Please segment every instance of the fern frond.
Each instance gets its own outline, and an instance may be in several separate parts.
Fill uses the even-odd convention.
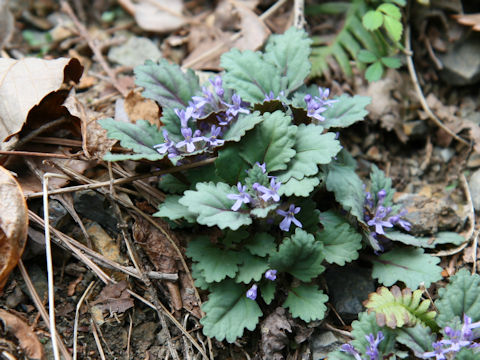
[[[430,300],[421,300],[422,290],[411,291],[408,287],[402,290],[397,286],[393,286],[390,291],[387,287],[380,287],[375,293],[371,293],[364,305],[368,310],[368,312],[375,312],[378,326],[386,326],[393,329],[408,326],[413,326],[418,323],[425,325],[433,329],[438,328],[434,320],[436,313],[435,311],[428,311],[430,304]]]
[[[362,16],[366,13],[367,8],[364,0],[353,0],[346,10],[345,15],[345,20],[342,28],[333,39],[327,40],[323,37],[318,36],[313,38],[314,42],[311,59],[312,65],[312,76],[319,76],[328,71],[330,61],[334,60],[340,67],[343,73],[350,78],[352,71],[351,61],[354,61],[357,68],[363,70],[366,66],[357,59],[358,52],[363,49],[367,49],[381,57],[386,55],[389,50],[388,45],[380,31],[371,32],[365,29],[362,23]]]

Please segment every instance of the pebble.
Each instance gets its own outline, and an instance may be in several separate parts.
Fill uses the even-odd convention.
[[[474,207],[477,212],[480,211],[480,169],[474,172],[470,178],[468,182],[471,195]]]

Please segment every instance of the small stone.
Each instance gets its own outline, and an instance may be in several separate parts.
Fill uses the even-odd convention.
[[[456,41],[449,49],[446,54],[437,54],[444,67],[440,74],[441,79],[450,85],[461,86],[474,84],[480,80],[480,56],[478,55],[480,52],[480,34],[472,33],[470,35],[463,39]]]
[[[162,54],[156,45],[152,41],[147,38],[139,37],[131,37],[125,44],[111,48],[108,54],[108,59],[121,65],[131,67],[133,68],[139,65],[143,65],[146,60],[158,61],[162,56]]]
[[[314,334],[309,341],[313,359],[323,359],[327,357],[329,353],[333,351],[343,343],[335,336],[333,332],[329,331],[325,331],[318,334]]]
[[[471,195],[474,207],[477,212],[480,211],[480,170],[478,170],[473,173],[468,182]]]

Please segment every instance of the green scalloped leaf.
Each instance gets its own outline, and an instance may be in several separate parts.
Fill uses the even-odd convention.
[[[368,30],[373,31],[378,29],[383,23],[383,17],[382,13],[379,12],[374,10],[369,10],[362,18],[362,23],[364,27]]]
[[[178,65],[169,63],[166,59],[161,59],[158,64],[151,61],[147,60],[144,65],[137,66],[134,70],[135,76],[135,81],[138,86],[144,87],[143,96],[157,101],[162,107],[177,108],[185,108],[193,96],[200,92],[199,79],[190,68],[184,73]]]
[[[308,197],[310,194],[320,182],[319,178],[315,176],[316,177],[306,177],[301,180],[298,180],[294,178],[290,178],[287,182],[283,184],[278,191],[279,196],[280,195],[290,196],[294,195],[300,197]]]
[[[339,141],[335,139],[336,135],[333,133],[327,133],[323,134],[323,130],[322,126],[311,124],[308,125],[302,124],[298,126],[296,134],[295,144],[294,148],[296,152],[294,157],[289,162],[286,170],[278,174],[278,181],[283,183],[287,181],[291,178],[301,180],[305,177],[316,175],[318,172],[318,164],[328,164],[332,159],[341,149]]]
[[[441,260],[437,257],[425,254],[423,249],[401,248],[396,248],[373,259],[373,268],[372,277],[377,278],[379,282],[389,287],[398,281],[403,281],[408,288],[416,288],[422,283],[428,288],[432,282],[436,282],[442,278],[441,274],[442,268],[437,265]]]
[[[435,237],[415,237],[411,235],[398,231],[387,231],[385,236],[390,240],[400,242],[407,245],[425,248],[433,248],[439,245],[448,244],[459,245],[465,242],[465,238],[459,234],[452,232],[440,232],[435,235]]]
[[[391,38],[393,41],[398,42],[400,41],[403,31],[403,27],[402,22],[390,16],[385,15],[387,16],[384,16],[384,26],[388,34]]]
[[[250,238],[245,242],[245,248],[249,250],[251,254],[259,256],[264,257],[276,251],[275,238],[270,234],[263,232],[259,232],[261,233],[256,233]]]
[[[334,193],[336,201],[347,211],[357,218],[358,221],[363,222],[363,216],[365,196],[363,187],[363,183],[355,172],[355,170],[349,163],[345,163],[340,157],[337,161],[333,162],[327,166],[326,185],[327,190]],[[341,154],[345,152],[342,151]]]
[[[238,142],[246,133],[248,131],[252,129],[264,119],[257,110],[253,113],[247,114],[240,114],[237,120],[236,119],[233,123],[225,133],[222,138],[223,140],[228,141]]]
[[[348,95],[344,94],[337,98],[338,102],[334,103],[329,107],[322,114],[326,119],[320,124],[326,129],[333,127],[340,128],[348,127],[356,122],[364,120],[364,119],[368,112],[365,108],[371,101],[370,97],[356,95],[352,97]]]
[[[231,145],[228,145],[219,151],[217,159],[215,161],[215,171],[218,176],[226,182],[234,186],[238,182],[244,183],[244,181],[247,176],[247,170],[251,169],[251,165],[246,160],[239,156],[240,150],[240,144],[236,143]]]
[[[199,237],[190,242],[187,249],[187,255],[197,262],[196,269],[197,273],[202,275],[198,278],[208,283],[223,281],[226,277],[234,278],[239,269],[239,265],[243,261],[239,253],[231,250],[223,250],[216,247],[205,237]]]
[[[324,318],[327,308],[325,304],[328,300],[328,296],[325,294],[314,285],[301,284],[297,287],[290,289],[287,298],[282,306],[288,308],[293,317],[299,318],[307,322],[317,320],[321,320]]]
[[[279,205],[278,203],[274,203],[264,208],[257,208],[253,209],[250,211],[250,215],[253,216],[257,218],[266,218],[270,212],[276,209]]]
[[[261,282],[259,287],[261,296],[267,305],[271,303],[275,296],[276,284],[276,282],[266,280],[266,281]]]
[[[374,82],[380,80],[383,74],[384,70],[383,66],[381,61],[380,60],[373,63],[368,66],[365,72],[365,78],[370,82]]]
[[[286,83],[289,84],[283,89],[285,92],[285,96],[303,85],[305,79],[310,72],[311,67],[309,59],[311,50],[310,47],[312,42],[305,31],[292,27],[281,35],[271,35],[265,48],[264,59],[273,64],[278,68],[283,77],[287,79]]]
[[[217,226],[222,229],[229,228],[236,231],[240,226],[251,224],[252,220],[248,214],[241,211],[245,204],[237,211],[232,211],[231,208],[236,201],[227,198],[227,194],[238,194],[238,189],[221,182],[215,183],[211,182],[207,183],[196,183],[196,191],[190,190],[186,191],[183,196],[178,202],[187,207],[191,213],[197,214],[197,223],[209,226]]]
[[[471,275],[467,269],[462,269],[450,278],[450,283],[444,288],[440,288],[438,292],[439,296],[435,303],[439,313],[437,318],[437,322],[440,327],[448,326],[451,321],[457,317],[462,322],[464,313],[472,318],[472,322],[480,321],[480,276],[477,274]]]
[[[345,219],[332,211],[322,212],[320,216],[320,221],[324,228],[324,229],[316,234],[316,238],[323,243],[324,247],[323,252],[325,259],[328,263],[335,263],[343,267],[346,263],[357,259],[359,255],[358,250],[360,250],[362,246],[362,235],[357,232]]]
[[[166,174],[162,176],[161,176],[159,180],[158,187],[161,190],[168,193],[178,194],[182,193],[186,190],[189,189],[189,185],[181,181],[176,177],[172,174]]]
[[[393,286],[390,290],[385,287],[377,288],[377,292],[369,294],[368,300],[364,303],[365,307],[376,314],[376,319],[379,326],[386,326],[393,329],[407,326],[410,327],[418,323],[428,326],[434,330],[438,329],[434,319],[436,315],[436,311],[429,311],[430,304],[430,300],[422,300],[422,290],[415,290],[413,293],[408,287],[402,290],[397,286]]]
[[[322,253],[323,247],[321,243],[315,240],[314,236],[297,227],[293,236],[284,239],[277,252],[271,255],[269,261],[272,269],[276,269],[280,272],[287,272],[299,279],[299,280],[307,282],[322,273],[326,268],[321,264],[324,258]]]
[[[369,341],[365,337],[370,334],[377,335],[378,331],[382,331],[385,338],[380,343],[378,347],[380,360],[384,356],[393,352],[395,345],[395,332],[388,328],[379,327],[376,321],[374,314],[368,314],[365,312],[359,313],[359,319],[351,323],[352,329],[351,333],[354,338],[351,343],[362,355],[366,353],[366,349],[369,345]]]
[[[120,145],[125,148],[130,149],[136,153],[132,155],[126,154],[107,154],[105,160],[110,161],[114,161],[131,159],[134,160],[147,159],[153,161],[158,161],[166,156],[158,153],[152,146],[163,143],[164,141],[163,135],[158,131],[157,127],[144,120],[139,120],[135,124],[116,121],[110,118],[106,118],[97,121],[106,130],[109,138],[120,140]]]
[[[196,214],[189,211],[187,207],[179,203],[180,195],[170,195],[165,198],[163,203],[159,205],[159,211],[153,214],[153,216],[160,217],[164,217],[169,219],[173,221],[173,220],[184,219],[191,223],[194,223],[196,219]]]
[[[241,255],[242,260],[242,264],[239,268],[239,270],[235,279],[236,282],[242,282],[248,284],[252,281],[257,282],[261,280],[262,276],[269,268],[268,263],[265,258],[253,255],[248,252],[243,252]]]
[[[206,314],[200,321],[203,326],[203,333],[209,337],[215,337],[219,342],[225,339],[232,344],[235,340],[243,335],[245,329],[253,331],[258,323],[262,312],[256,302],[246,297],[246,289],[244,285],[237,284],[232,280],[226,280],[212,288],[208,300],[201,307]]]
[[[250,132],[245,136],[242,142],[240,156],[243,158],[252,166],[257,162],[266,164],[268,172],[287,169],[287,164],[295,155],[294,144],[295,146],[295,137],[297,130],[297,126],[291,124],[291,118],[281,111],[276,111],[273,113],[267,113],[263,114],[264,120]]]
[[[396,341],[406,346],[412,350],[417,357],[422,358],[423,353],[428,352],[433,350],[432,343],[436,340],[436,336],[432,332],[430,328],[419,323],[412,327],[405,327],[398,330],[397,335]]]
[[[279,69],[271,63],[264,60],[261,53],[248,50],[241,52],[237,49],[233,49],[221,56],[221,65],[226,71],[223,77],[223,83],[225,88],[234,89],[241,97],[245,101],[255,103],[262,102],[266,95],[272,91],[277,96],[282,89],[281,74]]]
[[[191,273],[192,277],[196,280],[194,282],[195,286],[203,290],[207,290],[211,284],[208,283],[202,273],[202,271],[199,266],[199,263],[193,262],[191,268]]]

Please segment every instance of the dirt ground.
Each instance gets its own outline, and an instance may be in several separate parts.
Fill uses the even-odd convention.
[[[148,58],[162,58],[194,68],[204,79],[219,69],[219,54],[240,43],[226,39],[242,31],[246,48],[259,49],[270,33],[281,33],[291,25],[296,9],[293,1],[249,0],[239,5],[234,1],[167,1],[154,15],[142,8],[149,1],[103,0],[94,2],[74,0],[62,4],[54,0],[0,2],[0,46],[3,58],[19,59],[33,57],[47,59],[76,58],[84,69],[82,77],[69,93],[72,83],[60,86],[53,101],[66,100],[60,117],[32,116],[15,139],[28,139],[20,145],[6,150],[25,151],[20,154],[0,153],[1,165],[14,172],[27,198],[29,213],[28,241],[22,258],[23,264],[11,273],[0,297],[0,307],[26,322],[30,330],[15,331],[4,320],[0,328],[0,359],[36,358],[35,347],[42,346],[48,359],[53,359],[52,344],[45,315],[39,308],[47,309],[47,270],[43,224],[42,177],[45,172],[63,174],[63,178],[51,178],[52,189],[82,184],[78,191],[53,194],[49,199],[50,223],[52,230],[56,328],[66,351],[80,359],[168,359],[174,352],[179,359],[202,359],[201,353],[220,359],[263,359],[260,331],[248,332],[232,345],[208,339],[201,333],[199,300],[184,269],[189,258],[181,259],[167,238],[183,253],[191,233],[170,229],[164,222],[150,216],[165,196],[156,186],[157,177],[152,176],[120,185],[130,196],[108,186],[87,186],[110,180],[112,174],[119,179],[156,170],[155,164],[127,162],[109,165],[101,159],[116,143],[108,138],[95,120],[127,113],[132,121],[143,118],[159,126],[159,108],[150,100],[144,99],[134,82],[133,68]],[[468,241],[463,248],[442,250],[443,281],[431,286],[431,294],[461,267],[476,267],[476,243],[474,233],[478,234],[474,209],[480,195],[470,179],[480,167],[480,151],[474,145],[480,141],[480,96],[479,92],[480,62],[465,76],[448,64],[456,56],[480,58],[480,50],[468,40],[479,36],[471,25],[461,25],[452,15],[460,13],[478,13],[480,9],[475,1],[432,2],[429,8],[412,1],[409,17],[405,16],[405,26],[411,33],[412,60],[416,76],[412,76],[405,56],[400,69],[389,69],[381,80],[369,84],[358,69],[348,78],[333,61],[329,72],[310,81],[330,88],[334,95],[345,93],[372,96],[372,103],[366,120],[341,133],[341,142],[357,159],[359,176],[366,178],[371,164],[376,164],[392,178],[398,201],[405,201],[418,210],[413,221],[413,234],[430,236],[443,229],[463,234]],[[332,311],[324,321],[308,325],[299,323],[283,352],[285,359],[311,359],[315,341],[325,329],[351,330],[348,325],[342,326]],[[305,29],[315,35],[334,34],[342,28],[342,16],[306,15]],[[72,79],[78,72],[78,64],[69,63]],[[38,338],[39,343],[24,339],[29,331]],[[29,277],[38,295],[36,301],[28,283]],[[60,156],[37,156],[32,153],[52,153]],[[262,14],[277,5],[272,13],[262,19]],[[119,282],[114,285],[105,285],[109,278]],[[33,73],[31,81],[43,81]],[[200,298],[205,301],[207,295],[200,290]],[[40,127],[42,133],[31,136]],[[323,2],[306,2],[306,6]]]

